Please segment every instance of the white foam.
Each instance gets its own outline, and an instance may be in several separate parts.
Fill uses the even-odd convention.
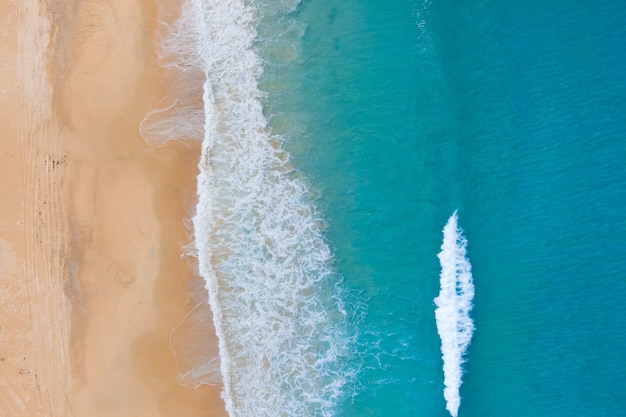
[[[467,256],[467,243],[462,230],[457,224],[457,211],[448,220],[443,230],[443,243],[438,257],[441,265],[441,273],[440,277],[441,289],[439,296],[434,299],[437,308],[435,312],[437,327],[441,340],[441,348],[443,360],[444,380],[444,397],[447,403],[446,407],[452,417],[457,417],[461,399],[459,392],[462,380],[464,356],[469,345],[474,331],[474,324],[470,316],[474,294],[474,288],[471,271],[471,265]]]
[[[203,138],[198,180],[198,202],[193,223],[200,275],[205,279],[216,333],[219,341],[220,368],[224,389],[222,394],[229,416],[245,417],[316,416],[330,417],[354,371],[344,366],[344,358],[350,355],[351,341],[347,329],[347,319],[341,296],[340,278],[331,271],[332,256],[320,229],[321,221],[313,206],[308,203],[307,185],[291,168],[288,155],[280,147],[282,139],[269,134],[261,103],[264,95],[256,85],[264,67],[252,44],[256,38],[256,10],[241,0],[186,0],[179,21],[173,24],[164,40],[162,62],[184,73],[203,74],[203,117],[174,117],[166,136],[150,140],[156,144],[201,129]],[[295,7],[292,0],[280,4],[287,12]],[[143,131],[150,133],[148,117]],[[191,382],[199,381],[195,375],[189,375]]]

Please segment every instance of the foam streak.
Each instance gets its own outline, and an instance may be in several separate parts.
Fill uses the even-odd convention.
[[[471,265],[467,256],[467,241],[463,235],[463,231],[457,224],[457,211],[448,220],[443,230],[443,243],[438,257],[441,265],[440,281],[441,285],[439,296],[434,299],[437,308],[435,312],[437,327],[441,340],[441,348],[443,360],[444,380],[444,397],[446,401],[446,407],[452,417],[457,417],[460,404],[460,396],[459,391],[462,380],[462,365],[465,360],[464,356],[469,345],[474,331],[474,324],[470,316],[474,294],[474,288],[471,271]]]

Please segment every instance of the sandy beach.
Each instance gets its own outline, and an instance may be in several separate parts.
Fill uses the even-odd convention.
[[[139,133],[138,124],[168,90],[156,58],[158,21],[172,17],[178,4],[159,4],[152,0],[18,1],[0,2],[0,148],[0,186],[3,192],[0,201],[0,350],[0,416],[224,416],[219,385],[184,386],[180,383],[170,335],[202,298],[193,258],[181,256],[190,239],[186,221],[193,214],[199,142],[172,142],[160,147],[148,146]],[[177,344],[193,345],[197,335],[177,334]]]

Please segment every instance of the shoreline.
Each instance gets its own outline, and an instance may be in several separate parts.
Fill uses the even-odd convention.
[[[180,255],[190,239],[186,225],[193,211],[200,142],[170,142],[158,148],[148,146],[139,134],[139,123],[167,92],[163,82],[163,72],[156,60],[156,34],[160,10],[156,1],[117,1],[72,5],[60,0],[43,5],[34,2],[1,6],[28,17],[13,24],[20,38],[13,41],[45,65],[25,72],[23,63],[15,62],[15,77],[31,84],[30,75],[41,82],[50,81],[49,95],[41,93],[26,98],[20,88],[2,93],[1,111],[7,115],[17,94],[22,96],[15,125],[3,118],[7,133],[1,155],[5,188],[15,191],[4,199],[0,259],[13,273],[4,278],[11,289],[3,293],[3,305],[13,302],[17,306],[1,319],[0,327],[15,329],[11,337],[2,332],[2,346],[16,346],[16,352],[1,359],[0,366],[22,366],[16,372],[4,372],[0,378],[10,400],[0,401],[0,413],[23,415],[88,416],[92,415],[225,416],[220,386],[180,386],[177,367],[170,345],[170,334],[196,304],[189,291],[197,285],[192,261]],[[23,42],[25,32],[39,36],[39,49]],[[41,115],[24,112],[36,106],[36,96]],[[17,352],[28,352],[20,364]],[[1,35],[10,41],[10,27]],[[16,212],[15,218],[6,217],[10,209]],[[46,34],[52,33],[48,49]]]

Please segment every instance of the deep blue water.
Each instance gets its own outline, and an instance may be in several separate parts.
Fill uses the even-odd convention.
[[[476,289],[473,315],[477,329],[467,357],[459,416],[617,416],[626,408],[624,373],[626,366],[626,285],[621,282],[626,270],[624,235],[626,224],[626,9],[620,1],[461,1],[304,0],[290,16],[303,26],[294,61],[267,65],[260,86],[269,92],[265,109],[276,132],[285,135],[292,160],[321,197],[315,203],[328,224],[326,236],[335,254],[334,266],[348,287],[367,300],[367,313],[359,324],[365,352],[357,393],[341,405],[341,416],[446,416],[440,343],[435,324],[433,299],[439,291],[439,253],[444,224],[455,209],[459,209],[459,224],[465,229]],[[260,27],[260,34],[275,22],[268,18]]]

